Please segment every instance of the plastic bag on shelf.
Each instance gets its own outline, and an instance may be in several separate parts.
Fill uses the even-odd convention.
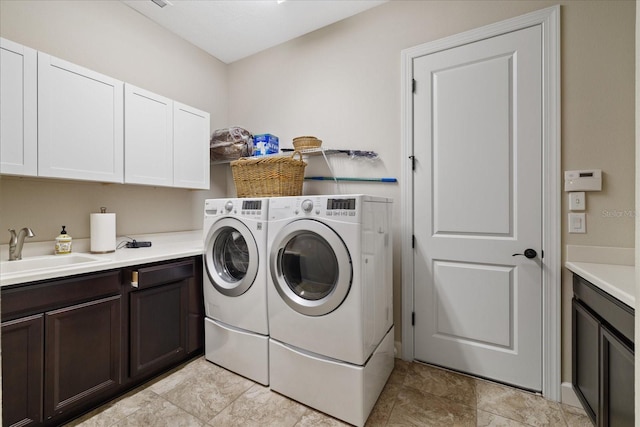
[[[242,157],[247,157],[253,155],[253,135],[248,131],[240,127],[231,127],[227,128],[219,129],[213,132],[210,142],[210,157],[211,161],[227,161],[236,160]]]

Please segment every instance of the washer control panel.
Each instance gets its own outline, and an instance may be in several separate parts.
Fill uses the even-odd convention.
[[[304,199],[301,205],[303,211],[308,213],[312,211],[313,207],[313,203],[311,200],[307,199]]]
[[[205,216],[223,216],[227,215],[247,217],[259,217],[266,216],[266,201],[261,199],[231,199],[227,200],[215,199],[210,199],[205,201]]]

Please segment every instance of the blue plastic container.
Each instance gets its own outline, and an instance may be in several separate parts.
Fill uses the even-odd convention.
[[[253,140],[254,146],[253,155],[256,156],[271,154],[275,154],[279,152],[279,138],[271,134],[260,134],[258,135],[254,135]]]

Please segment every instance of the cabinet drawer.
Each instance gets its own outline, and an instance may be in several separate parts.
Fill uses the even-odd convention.
[[[195,264],[193,259],[186,260],[170,263],[166,263],[158,265],[138,268],[129,270],[131,273],[138,272],[138,288],[142,289],[179,281],[193,277],[195,274]],[[128,277],[131,278],[133,274],[129,274]]]
[[[10,320],[32,314],[39,313],[106,296],[120,294],[120,270],[113,270],[104,272],[38,283],[27,284],[22,286],[2,289],[1,302],[2,321]]]
[[[573,279],[573,289],[575,297],[597,314],[603,320],[610,325],[632,343],[634,342],[634,310],[595,286],[591,283],[579,276],[574,274]]]

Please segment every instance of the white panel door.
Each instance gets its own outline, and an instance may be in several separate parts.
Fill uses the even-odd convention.
[[[0,173],[33,176],[37,174],[37,51],[5,39],[0,38]]]
[[[173,186],[173,101],[169,99],[125,83],[125,146],[125,183],[169,186]]]
[[[414,153],[417,160],[414,185],[415,279],[415,359],[526,388],[540,391],[542,386],[542,196],[542,96],[541,27],[536,26],[423,56],[414,60]],[[521,256],[528,247],[538,253],[533,259]]]
[[[108,182],[123,182],[123,83],[117,80],[38,51],[38,172],[39,176]]]
[[[209,155],[210,127],[210,117],[209,113],[188,106],[174,101],[174,186],[198,189],[210,189],[210,159]]]

